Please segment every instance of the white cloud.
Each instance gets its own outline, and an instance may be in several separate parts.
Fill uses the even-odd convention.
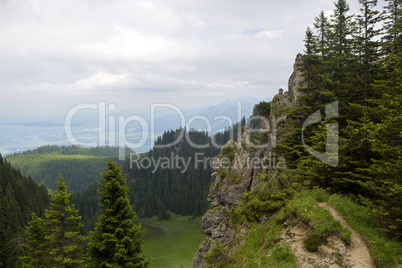
[[[264,30],[259,32],[254,35],[253,34],[253,38],[259,39],[270,38],[277,38],[281,36],[283,32],[283,30],[273,31]]]
[[[179,105],[195,106],[220,101],[237,94],[245,92],[263,97],[267,97],[277,93],[277,89],[286,85],[296,54],[303,51],[304,29],[312,23],[321,10],[333,10],[333,0],[309,0],[303,1],[291,0],[277,1],[255,0],[250,1],[216,0],[193,1],[187,0],[116,0],[53,1],[49,0],[5,0],[0,3],[0,92],[3,96],[0,100],[0,114],[26,114],[42,116],[65,113],[66,107],[85,101],[95,102],[101,99],[130,107],[144,105],[153,101],[169,101]],[[353,2],[353,10],[358,9],[357,4]]]

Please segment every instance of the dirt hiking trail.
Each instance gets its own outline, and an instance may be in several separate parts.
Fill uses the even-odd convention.
[[[352,229],[342,217],[337,210],[336,211],[333,207],[326,203],[318,203],[319,206],[331,212],[331,213],[335,220],[339,221],[343,227],[349,229],[351,232],[351,244],[347,247],[346,262],[353,267],[371,268],[375,268],[375,265],[372,259],[369,248],[366,241],[361,237],[359,233]]]

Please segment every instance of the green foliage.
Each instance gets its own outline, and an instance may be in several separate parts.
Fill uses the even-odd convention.
[[[322,237],[315,235],[310,235],[303,241],[306,249],[311,252],[316,252],[321,244],[324,242]]]
[[[143,234],[144,232],[140,230],[140,226],[133,223],[135,217],[135,213],[132,209],[127,193],[128,189],[125,178],[123,177],[122,172],[115,162],[109,161],[106,171],[102,173],[103,181],[98,183],[100,196],[99,201],[101,208],[101,213],[96,224],[95,230],[91,232],[89,244],[90,254],[92,261],[93,267],[149,267],[150,260],[145,260],[146,256],[142,255]]]
[[[218,170],[218,174],[221,179],[226,181],[227,182],[232,185],[237,184],[241,181],[242,177],[237,175],[231,171],[223,169],[219,169],[221,170]]]
[[[291,251],[289,246],[275,246],[273,249],[272,254],[276,262],[280,262],[278,263],[285,262],[294,262],[295,260],[293,253]]]
[[[297,266],[295,258],[288,245],[279,245],[279,238],[282,231],[282,224],[276,217],[277,214],[263,224],[259,223],[247,223],[247,234],[241,238],[241,242],[236,240],[235,242],[237,246],[231,258],[231,263],[226,267],[273,267],[292,268],[296,268]],[[244,228],[245,224],[238,226],[238,228]]]
[[[77,193],[72,193],[70,197],[71,203],[75,205],[78,210],[78,215],[82,217],[83,226],[81,230],[83,235],[88,235],[90,231],[94,229],[97,219],[100,213],[100,209],[98,205],[98,201],[99,195],[97,191],[98,187],[95,181],[88,188],[81,192]]]
[[[58,267],[62,268],[69,267],[84,267],[86,260],[84,256],[84,249],[87,238],[78,234],[82,226],[81,221],[81,217],[77,215],[77,211],[74,206],[69,204],[69,198],[70,194],[67,193],[67,186],[63,183],[63,178],[60,173],[57,179],[57,190],[51,193],[51,200],[50,207],[45,212],[45,219],[38,217],[34,213],[26,229],[26,234],[23,245],[25,250],[20,259],[22,263],[23,267]]]
[[[44,268],[49,266],[49,260],[48,255],[49,247],[48,242],[46,239],[46,231],[44,227],[44,220],[33,213],[32,216],[32,220],[28,224],[26,228],[26,238],[23,244],[24,250],[23,256],[20,257],[21,262],[23,267],[32,268]]]
[[[204,262],[203,266],[214,268],[222,268],[227,266],[231,261],[227,256],[229,251],[229,250],[228,246],[224,247],[220,244],[219,240],[217,240],[213,245],[211,248],[204,257]]]
[[[256,142],[262,142],[265,137],[265,142],[266,140],[266,132],[262,131],[261,127],[262,125],[266,125],[270,117],[271,109],[271,102],[260,102],[260,103],[256,105],[253,111],[253,115],[248,122],[248,125],[252,131],[251,134],[251,138],[255,139]]]
[[[234,162],[233,161],[235,158],[236,153],[236,149],[234,144],[230,142],[228,142],[221,150],[220,154],[223,158],[224,157],[228,158],[230,162]]]
[[[257,105],[255,106],[255,110],[257,114],[255,115],[262,116],[268,118],[269,118],[271,110],[271,102],[267,102],[263,101],[264,102],[261,102]]]
[[[319,240],[315,239],[315,237],[322,239],[319,241],[324,241],[328,237],[335,234],[346,240],[346,242],[350,242],[350,232],[346,231],[341,225],[339,221],[335,220],[329,211],[320,207],[316,202],[317,200],[308,192],[301,192],[296,195],[292,201],[287,204],[285,211],[294,215],[299,218],[312,229],[312,235],[307,242],[313,249]]]
[[[284,175],[275,173],[271,174],[264,173],[259,176],[261,181],[258,186],[253,189],[248,193],[245,194],[245,199],[241,201],[237,209],[230,212],[231,216],[234,220],[238,220],[245,219],[249,221],[259,221],[262,217],[262,216],[271,214],[284,206],[289,199],[291,199],[295,192],[291,186],[288,178]]]
[[[49,257],[53,266],[56,267],[83,267],[84,261],[83,255],[85,242],[87,238],[79,234],[82,225],[81,221],[81,217],[77,215],[77,211],[74,206],[69,204],[69,193],[67,193],[67,187],[63,181],[64,179],[60,173],[57,179],[57,190],[51,194],[51,203],[49,209],[46,210],[45,215],[46,219],[44,223],[47,230],[46,240],[48,241],[49,247]]]

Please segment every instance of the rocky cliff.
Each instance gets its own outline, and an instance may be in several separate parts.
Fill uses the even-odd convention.
[[[236,232],[232,225],[232,220],[227,216],[227,212],[232,208],[238,206],[244,195],[250,188],[255,187],[258,183],[257,174],[263,169],[261,166],[251,167],[246,165],[241,167],[240,163],[246,162],[248,157],[263,157],[264,153],[262,149],[256,151],[249,155],[248,151],[241,145],[249,140],[243,132],[238,141],[227,143],[221,151],[231,153],[236,152],[233,161],[237,161],[231,164],[228,168],[224,168],[221,164],[228,155],[220,154],[216,159],[214,169],[216,170],[212,175],[216,180],[211,186],[208,199],[211,203],[212,209],[205,213],[202,218],[202,228],[206,236],[199,248],[193,262],[193,267],[201,267],[205,255],[217,241],[224,246],[229,245],[235,237]]]
[[[266,172],[270,172],[283,163],[273,158],[271,151],[272,147],[276,145],[276,131],[280,126],[278,118],[282,115],[279,113],[291,105],[288,92],[284,93],[282,89],[279,89],[279,93],[274,97],[270,105],[268,113],[273,116],[262,115],[264,107],[255,106],[253,117],[249,120],[248,127],[244,128],[239,135],[237,142],[231,141],[222,148],[221,152],[214,160],[214,172],[211,176],[216,180],[211,184],[208,199],[211,203],[211,209],[203,215],[201,227],[206,236],[199,247],[193,261],[193,267],[205,267],[204,257],[211,249],[217,241],[223,247],[228,247],[237,235],[231,219],[227,215],[230,210],[237,207],[244,198],[244,194],[257,187],[260,183],[259,174]],[[251,129],[257,127],[262,131],[263,137],[257,138],[253,137]],[[294,77],[300,77],[297,69]],[[292,82],[295,86],[298,82]]]
[[[294,105],[300,94],[296,89],[303,85],[302,73],[299,66],[302,58],[299,54],[294,65],[294,70],[289,80],[289,92],[283,92],[282,88],[270,103],[261,103],[255,107],[253,116],[241,131],[237,142],[231,141],[226,144],[214,161],[214,172],[211,176],[215,179],[210,188],[208,198],[212,208],[203,215],[201,227],[206,236],[201,243],[193,261],[193,267],[273,267],[279,265],[283,267],[375,267],[371,258],[369,249],[360,236],[339,218],[338,222],[331,206],[320,201],[321,197],[311,198],[309,192],[298,192],[291,179],[293,175],[285,169],[285,160],[274,154],[272,149],[280,140],[276,133],[282,128],[286,131],[286,111]],[[333,225],[321,242],[317,252],[307,248],[314,247],[318,227],[329,222]],[[318,217],[319,223],[313,223],[317,219],[305,220],[311,216],[311,210],[324,216]],[[250,130],[259,129],[258,133]],[[242,220],[236,217],[241,214]]]

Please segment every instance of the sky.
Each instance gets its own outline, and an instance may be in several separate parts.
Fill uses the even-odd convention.
[[[60,122],[73,107],[81,103],[98,103],[102,101],[114,105],[116,113],[139,113],[148,109],[151,103],[170,103],[184,109],[216,103],[240,94],[249,94],[264,98],[275,95],[280,87],[287,91],[287,81],[292,72],[294,60],[297,54],[303,51],[303,41],[306,27],[311,25],[322,9],[328,14],[334,9],[333,0],[178,0],[82,0],[78,1],[64,0],[0,0],[0,123],[13,121],[24,122],[43,121]],[[350,0],[351,11],[358,11],[358,0]]]

